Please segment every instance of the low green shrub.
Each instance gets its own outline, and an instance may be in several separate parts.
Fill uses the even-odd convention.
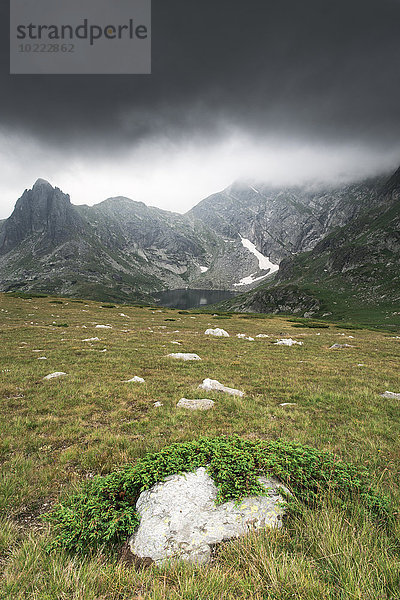
[[[238,315],[239,318],[244,319],[270,319],[276,316],[268,313],[243,313]]]
[[[272,474],[289,487],[294,496],[287,498],[288,511],[300,511],[302,504],[316,506],[321,502],[325,492],[334,492],[341,504],[346,508],[357,494],[367,509],[378,518],[386,520],[392,515],[389,500],[375,490],[367,470],[343,462],[332,454],[298,444],[281,441],[252,441],[233,436],[231,437],[205,438],[190,442],[170,445],[157,453],[149,453],[134,464],[127,464],[118,471],[105,476],[97,476],[87,483],[76,493],[64,499],[44,518],[52,524],[53,540],[50,548],[63,547],[69,550],[81,552],[97,546],[118,544],[134,531],[139,521],[135,506],[140,493],[173,474],[194,471],[201,466],[206,467],[218,488],[217,502],[236,500],[249,495],[262,495],[264,491],[257,479],[260,474]]]
[[[309,328],[324,329],[328,329],[330,325],[326,324],[316,323],[295,323],[291,325],[293,326],[291,327],[298,328]]]
[[[16,292],[6,292],[7,296],[23,299],[46,298],[48,294],[38,293],[29,293],[14,291]]]

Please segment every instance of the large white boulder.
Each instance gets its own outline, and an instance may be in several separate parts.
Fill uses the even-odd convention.
[[[216,506],[217,488],[205,468],[201,467],[194,472],[171,476],[141,494],[136,505],[141,520],[138,528],[129,541],[132,553],[140,558],[150,558],[158,564],[170,559],[182,559],[194,563],[205,563],[211,558],[212,546],[226,540],[244,535],[250,530],[268,527],[281,527],[284,513],[283,500],[279,490],[286,488],[275,479],[260,477],[259,481],[266,487],[266,496],[246,497],[238,505],[231,501]]]

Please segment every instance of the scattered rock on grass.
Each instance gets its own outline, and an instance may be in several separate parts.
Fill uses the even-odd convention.
[[[339,350],[341,349],[354,347],[354,346],[347,344],[339,344],[335,343],[328,349],[335,350]]]
[[[140,518],[140,525],[129,541],[132,553],[139,558],[149,557],[159,565],[169,559],[181,559],[194,563],[205,563],[211,559],[213,546],[225,540],[245,535],[251,529],[255,530],[266,527],[281,527],[284,510],[280,490],[287,490],[276,479],[260,477],[259,482],[265,486],[266,496],[248,497],[244,498],[237,504],[232,501],[215,505],[218,490],[205,468],[200,467],[195,472],[169,476],[164,481],[141,493],[136,505]]]
[[[186,361],[197,360],[201,360],[201,359],[197,354],[189,353],[173,353],[166,355],[169,357]]]
[[[159,401],[155,401],[157,402],[154,402],[153,406],[156,407],[162,407],[163,405],[163,403]]]
[[[210,399],[190,399],[182,398],[178,401],[177,406],[179,408],[184,408],[192,410],[208,410],[214,406],[214,401]]]
[[[388,391],[384,391],[386,392],[383,394],[381,394],[381,397],[389,399],[395,399],[400,400],[400,393],[396,393]]]
[[[143,378],[136,376],[134,376],[134,377],[128,380],[125,380],[122,382],[127,383],[135,382],[138,383],[145,383],[145,380]]]
[[[49,380],[50,379],[56,378],[67,375],[65,372],[54,372],[44,377],[45,380]]]
[[[256,338],[266,338],[271,337],[267,334],[260,334],[256,335]]]
[[[245,339],[249,341],[254,341],[254,338],[246,336],[246,334],[237,334],[237,337],[241,339]]]
[[[294,340],[290,338],[283,338],[285,339],[280,339],[275,342],[274,345],[281,345],[292,346],[297,344],[298,345],[303,345],[303,342],[299,342]]]
[[[98,337],[91,337],[93,338],[88,338],[81,340],[85,342],[100,341]]]
[[[285,402],[287,403],[282,403],[279,405],[280,407],[293,406],[297,405],[297,403],[289,403]]]
[[[205,331],[205,335],[210,335],[218,337],[230,337],[228,333],[223,329],[219,328],[215,328],[215,329],[210,328]]]
[[[200,389],[220,391],[233,395],[243,397],[245,393],[237,389],[227,387],[220,383],[219,381],[210,379],[211,378],[207,378],[198,386]]]
[[[112,326],[108,325],[96,325],[95,328],[110,329],[112,329]]]

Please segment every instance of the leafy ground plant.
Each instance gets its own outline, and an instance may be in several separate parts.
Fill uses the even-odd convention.
[[[79,491],[58,504],[46,519],[52,523],[54,538],[50,548],[61,547],[74,551],[81,551],[100,546],[117,544],[133,532],[139,521],[135,508],[136,501],[140,493],[170,475],[195,470],[202,466],[207,468],[219,490],[217,501],[238,500],[245,496],[263,494],[263,489],[256,479],[261,474],[273,474],[291,488],[295,499],[288,499],[288,510],[300,510],[302,505],[319,505],[326,491],[333,491],[344,507],[356,496],[376,518],[387,520],[391,515],[389,500],[375,491],[367,471],[339,460],[331,453],[319,451],[310,447],[278,440],[269,442],[244,440],[238,436],[230,437],[202,438],[196,441],[171,445],[156,453],[149,453],[140,460],[104,477],[96,477]]]

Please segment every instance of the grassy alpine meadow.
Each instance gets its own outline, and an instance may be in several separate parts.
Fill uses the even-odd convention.
[[[399,524],[400,428],[400,400],[380,396],[386,391],[399,392],[400,333],[319,324],[258,315],[217,315],[150,307],[137,307],[49,297],[17,298],[0,294],[0,396],[1,400],[0,475],[0,600],[96,600],[161,599],[210,600],[224,599],[287,600],[383,600],[400,598],[400,528]],[[49,552],[53,529],[43,518],[61,498],[68,496],[97,474],[105,475],[173,443],[236,434],[248,440],[279,440],[302,443],[329,452],[346,461],[369,470],[372,484],[391,499],[394,518],[384,524],[364,511],[357,500],[349,507],[340,504],[328,488],[319,506],[291,515],[282,530],[265,530],[222,545],[211,564],[200,567],[182,563],[144,568],[127,565],[120,552],[101,549],[79,555],[59,549]],[[246,392],[243,398],[196,389],[205,377]],[[175,408],[179,398],[213,398],[215,405],[210,411],[191,411]],[[203,360],[183,362],[166,356],[175,352],[197,353]],[[230,338],[204,336],[205,329],[219,327],[229,332]],[[303,344],[290,347],[272,343],[287,336]],[[65,372],[64,376],[47,380],[43,377],[55,372]],[[340,350],[329,349],[335,343],[350,345]],[[142,377],[146,383],[126,382],[135,376]],[[236,337],[238,333],[253,337],[254,341]]]

